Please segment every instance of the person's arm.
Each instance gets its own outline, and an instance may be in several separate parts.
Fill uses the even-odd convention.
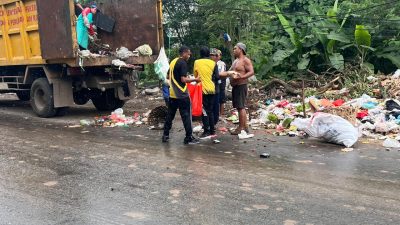
[[[77,3],[76,4],[76,5],[79,9],[83,11],[84,10],[81,4],[79,2]]]
[[[170,70],[169,68],[166,76],[166,79],[169,80],[170,76],[169,78]]]
[[[224,71],[220,73],[219,72],[219,76],[225,78],[225,77],[229,77],[239,74],[236,72],[231,70],[229,71]]]
[[[234,71],[235,66],[237,62],[237,58],[232,64],[230,68],[229,69],[229,70],[221,72],[219,75],[224,78],[234,76],[238,74],[238,73]],[[225,68],[226,70],[226,67]]]
[[[251,59],[246,58],[244,67],[245,67],[245,71],[247,71],[247,73],[242,76],[240,74],[239,77],[245,79],[249,78],[254,75],[254,69],[251,61],[249,60]]]

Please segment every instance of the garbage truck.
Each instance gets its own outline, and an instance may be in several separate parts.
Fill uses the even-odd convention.
[[[52,117],[64,114],[70,106],[86,104],[90,99],[98,110],[112,110],[122,107],[134,94],[135,83],[137,79],[137,71],[129,68],[120,68],[113,66],[112,61],[116,59],[115,54],[107,54],[96,57],[90,57],[82,58],[77,42],[76,29],[76,18],[74,0],[0,0],[0,93],[15,93],[21,101],[29,101],[34,112],[40,117]],[[155,61],[163,43],[162,18],[162,0],[97,0],[97,9],[109,20],[102,21],[108,31],[98,30],[98,39],[112,50],[122,47],[133,50],[140,46],[147,44],[152,49],[152,54],[147,56],[137,55],[124,59],[124,62],[137,68]]]

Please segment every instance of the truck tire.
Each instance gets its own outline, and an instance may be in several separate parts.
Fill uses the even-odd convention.
[[[28,91],[19,91],[17,92],[16,93],[16,94],[19,100],[24,101],[29,101],[30,99],[30,92]]]
[[[90,100],[89,93],[87,90],[80,90],[82,91],[75,92],[73,93],[74,103],[77,105],[84,105]]]
[[[115,97],[114,90],[115,89],[109,89],[104,92],[102,92],[98,95],[97,96],[92,98],[92,101],[97,110],[102,111],[109,111],[117,109],[123,107],[123,106],[125,103],[124,101],[119,99]]]
[[[33,110],[39,117],[47,118],[55,116],[57,114],[57,110],[54,106],[54,99],[52,86],[48,82],[47,78],[37,78],[33,83],[31,87],[30,96],[31,96],[30,103]]]

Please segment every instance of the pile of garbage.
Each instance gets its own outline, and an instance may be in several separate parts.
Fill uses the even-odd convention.
[[[384,99],[370,96],[366,94],[352,100],[345,94],[349,92],[344,88],[335,95],[336,99],[330,99],[312,96],[304,99],[304,104],[300,97],[276,100],[272,99],[257,99],[257,110],[249,110],[249,124],[253,130],[264,129],[272,130],[272,134],[279,136],[310,136],[324,139],[325,141],[350,147],[356,143],[359,137],[363,137],[376,140],[384,140],[384,147],[391,147],[400,148],[400,102],[394,97],[400,94],[395,91],[396,88],[400,90],[400,69],[391,76],[380,80],[385,83],[390,98]],[[227,119],[233,123],[238,123],[238,117],[237,112],[233,111]],[[397,81],[399,85],[395,85]]]
[[[167,112],[167,108],[164,106],[159,106],[152,110],[146,111],[148,112],[142,114],[135,112],[132,116],[128,116],[124,114],[124,112],[122,108],[117,109],[107,116],[100,116],[93,119],[87,120],[80,120],[80,125],[83,126],[109,127],[129,127],[132,125],[138,126],[142,125],[146,125],[150,126],[150,129],[160,129],[165,121],[166,116]]]
[[[88,126],[109,127],[128,127],[131,125],[140,125],[144,123],[145,115],[141,115],[135,112],[133,116],[126,116],[123,111],[123,109],[119,108],[112,112],[111,115],[105,116],[100,116],[90,120],[80,120],[80,125],[83,126]]]

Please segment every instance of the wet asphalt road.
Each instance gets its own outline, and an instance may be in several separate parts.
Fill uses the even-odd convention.
[[[146,224],[150,225],[199,224],[247,224],[400,224],[400,152],[396,150],[387,151],[379,145],[372,142],[357,145],[354,151],[346,153],[340,151],[341,147],[312,140],[300,140],[296,138],[266,136],[265,131],[257,131],[254,139],[242,141],[227,135],[221,135],[221,145],[205,141],[199,146],[183,146],[181,126],[176,127],[170,144],[161,144],[159,131],[149,131],[146,127],[136,128],[67,128],[67,124],[76,124],[82,118],[88,118],[98,114],[89,106],[72,109],[69,115],[63,118],[45,119],[36,118],[25,104],[9,100],[0,100],[0,225],[54,225],[58,224],[97,225]],[[260,159],[259,154],[265,152],[272,154],[270,159]]]

